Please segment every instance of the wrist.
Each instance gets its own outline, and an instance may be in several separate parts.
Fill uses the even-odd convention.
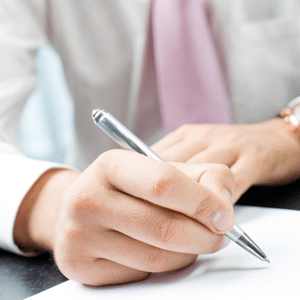
[[[268,135],[265,140],[268,141],[269,150],[265,156],[264,164],[268,165],[267,172],[263,176],[264,180],[261,179],[257,184],[286,184],[292,182],[300,177],[300,170],[299,166],[300,156],[300,137],[294,133],[292,126],[282,118],[275,118],[265,122]]]
[[[293,127],[282,118],[281,117],[277,117],[265,122],[266,128],[268,130],[269,134],[275,138],[274,143],[270,145],[275,152],[279,145],[279,144],[283,143],[287,146],[288,146],[291,151],[294,155],[298,153],[300,153],[300,137],[293,131]]]
[[[300,97],[298,96],[288,103],[287,107],[281,111],[278,117],[281,117],[285,122],[285,123],[289,125],[290,133],[292,134],[300,139]]]
[[[44,173],[35,183],[31,188],[23,200],[18,211],[14,227],[14,239],[17,246],[24,252],[33,252],[38,253],[42,251],[52,251],[55,237],[55,231],[58,217],[60,213],[60,206],[66,189],[79,177],[80,173],[74,170],[60,169],[51,169]]]

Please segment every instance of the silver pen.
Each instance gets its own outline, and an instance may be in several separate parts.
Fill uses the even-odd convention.
[[[104,110],[95,109],[92,114],[92,117],[96,125],[101,128],[104,132],[119,144],[123,149],[134,151],[154,159],[164,162],[165,161],[154,152],[144,143],[129,130],[110,114]],[[236,223],[231,231],[225,234],[228,238],[261,260],[270,263],[267,257],[264,253],[244,231]]]

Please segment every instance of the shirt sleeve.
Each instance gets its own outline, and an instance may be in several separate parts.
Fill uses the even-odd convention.
[[[13,230],[15,218],[19,207],[24,197],[34,183],[45,171],[59,165],[50,162],[34,160],[27,158],[18,150],[17,145],[19,133],[19,125],[20,118],[25,102],[35,87],[37,78],[36,77],[34,60],[38,49],[48,43],[44,28],[47,26],[37,16],[37,12],[34,6],[29,1],[23,0],[2,0],[0,3],[0,248],[22,254],[18,247],[14,244],[13,237]],[[41,0],[37,2],[42,4]]]

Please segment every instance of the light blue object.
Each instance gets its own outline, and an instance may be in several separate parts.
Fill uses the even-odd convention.
[[[67,87],[62,65],[59,57],[52,47],[46,46],[39,51],[36,60],[36,65],[38,76],[38,84],[37,88],[33,93],[27,103],[21,120],[20,147],[25,154],[32,158],[64,163],[68,146],[73,143],[74,137],[74,110],[69,91]]]

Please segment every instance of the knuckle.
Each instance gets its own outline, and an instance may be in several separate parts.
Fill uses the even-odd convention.
[[[231,176],[232,173],[230,169],[227,165],[221,164],[214,164],[213,169],[218,175],[219,173],[219,176],[225,176],[223,177]]]
[[[75,195],[72,200],[69,207],[69,211],[68,212],[73,219],[83,223],[86,224],[92,221],[94,215],[98,214],[102,215],[106,213],[109,213],[109,209],[107,203],[104,199],[96,198],[83,192],[80,192]]]
[[[86,235],[81,225],[76,222],[72,222],[72,221],[64,225],[62,229],[63,231],[63,236],[64,240],[66,243],[66,245],[82,245],[85,239]]]
[[[108,161],[110,161],[112,153],[111,155],[111,151],[107,151],[105,152],[104,152],[100,155],[98,156],[97,161],[96,159],[98,165],[106,167]]]
[[[72,206],[72,210],[75,212],[80,212],[88,207],[88,202],[89,202],[87,197],[86,196],[83,192],[79,192],[75,195],[73,196],[71,204]]]
[[[213,204],[213,196],[210,194],[203,198],[196,208],[194,214],[193,213],[193,218],[197,220],[200,220],[207,217],[211,217],[214,213],[215,212],[215,208]]]
[[[159,221],[154,228],[154,238],[159,241],[167,244],[171,244],[175,243],[178,239],[180,232],[179,226],[177,220],[171,217]]]
[[[233,173],[230,168],[226,165],[220,164],[216,164],[214,168],[215,171],[218,177],[222,179],[226,178],[226,182],[234,184],[235,180],[234,174]]]
[[[157,248],[155,249],[150,251],[150,254],[148,255],[147,262],[147,269],[152,272],[163,272],[166,264],[166,260],[167,258],[164,250],[162,249]]]
[[[72,275],[74,271],[74,268],[69,267],[75,265],[73,259],[70,259],[72,258],[66,256],[65,254],[60,251],[56,251],[55,253],[54,251],[54,258],[56,265],[62,274],[69,279],[72,278]]]
[[[85,270],[85,262],[78,261],[76,258],[64,255],[62,256],[57,255],[55,259],[56,264],[61,273],[67,278],[76,281],[87,284],[89,283],[86,277]]]
[[[91,209],[91,206],[92,202],[87,195],[86,196],[84,192],[80,192],[73,196],[71,205],[72,213],[76,214],[74,215],[79,215],[82,213],[86,212]]]
[[[76,245],[80,244],[79,238],[80,234],[77,230],[70,230],[63,233],[63,241],[57,242],[55,246],[54,253],[54,259],[58,267],[63,274],[68,278],[72,278],[78,271],[82,262],[78,258],[78,248]]]
[[[245,178],[238,174],[234,177],[236,178],[235,181],[234,192],[240,191],[239,192],[243,191],[244,192],[250,188],[252,184],[251,182],[245,180]]]
[[[97,168],[101,170],[102,172],[104,171],[105,173],[108,168],[113,168],[115,165],[115,156],[116,158],[115,152],[119,150],[110,150],[103,153],[99,156],[98,157],[96,161],[97,163]]]
[[[155,179],[152,184],[151,190],[154,197],[163,197],[161,196],[168,197],[172,195],[179,187],[179,182],[174,172],[175,171],[170,168],[166,168],[163,173],[161,173],[155,177]]]
[[[76,243],[80,241],[82,237],[82,233],[81,230],[80,230],[74,226],[65,226],[64,231],[64,238],[66,242],[71,241],[72,243]]]

